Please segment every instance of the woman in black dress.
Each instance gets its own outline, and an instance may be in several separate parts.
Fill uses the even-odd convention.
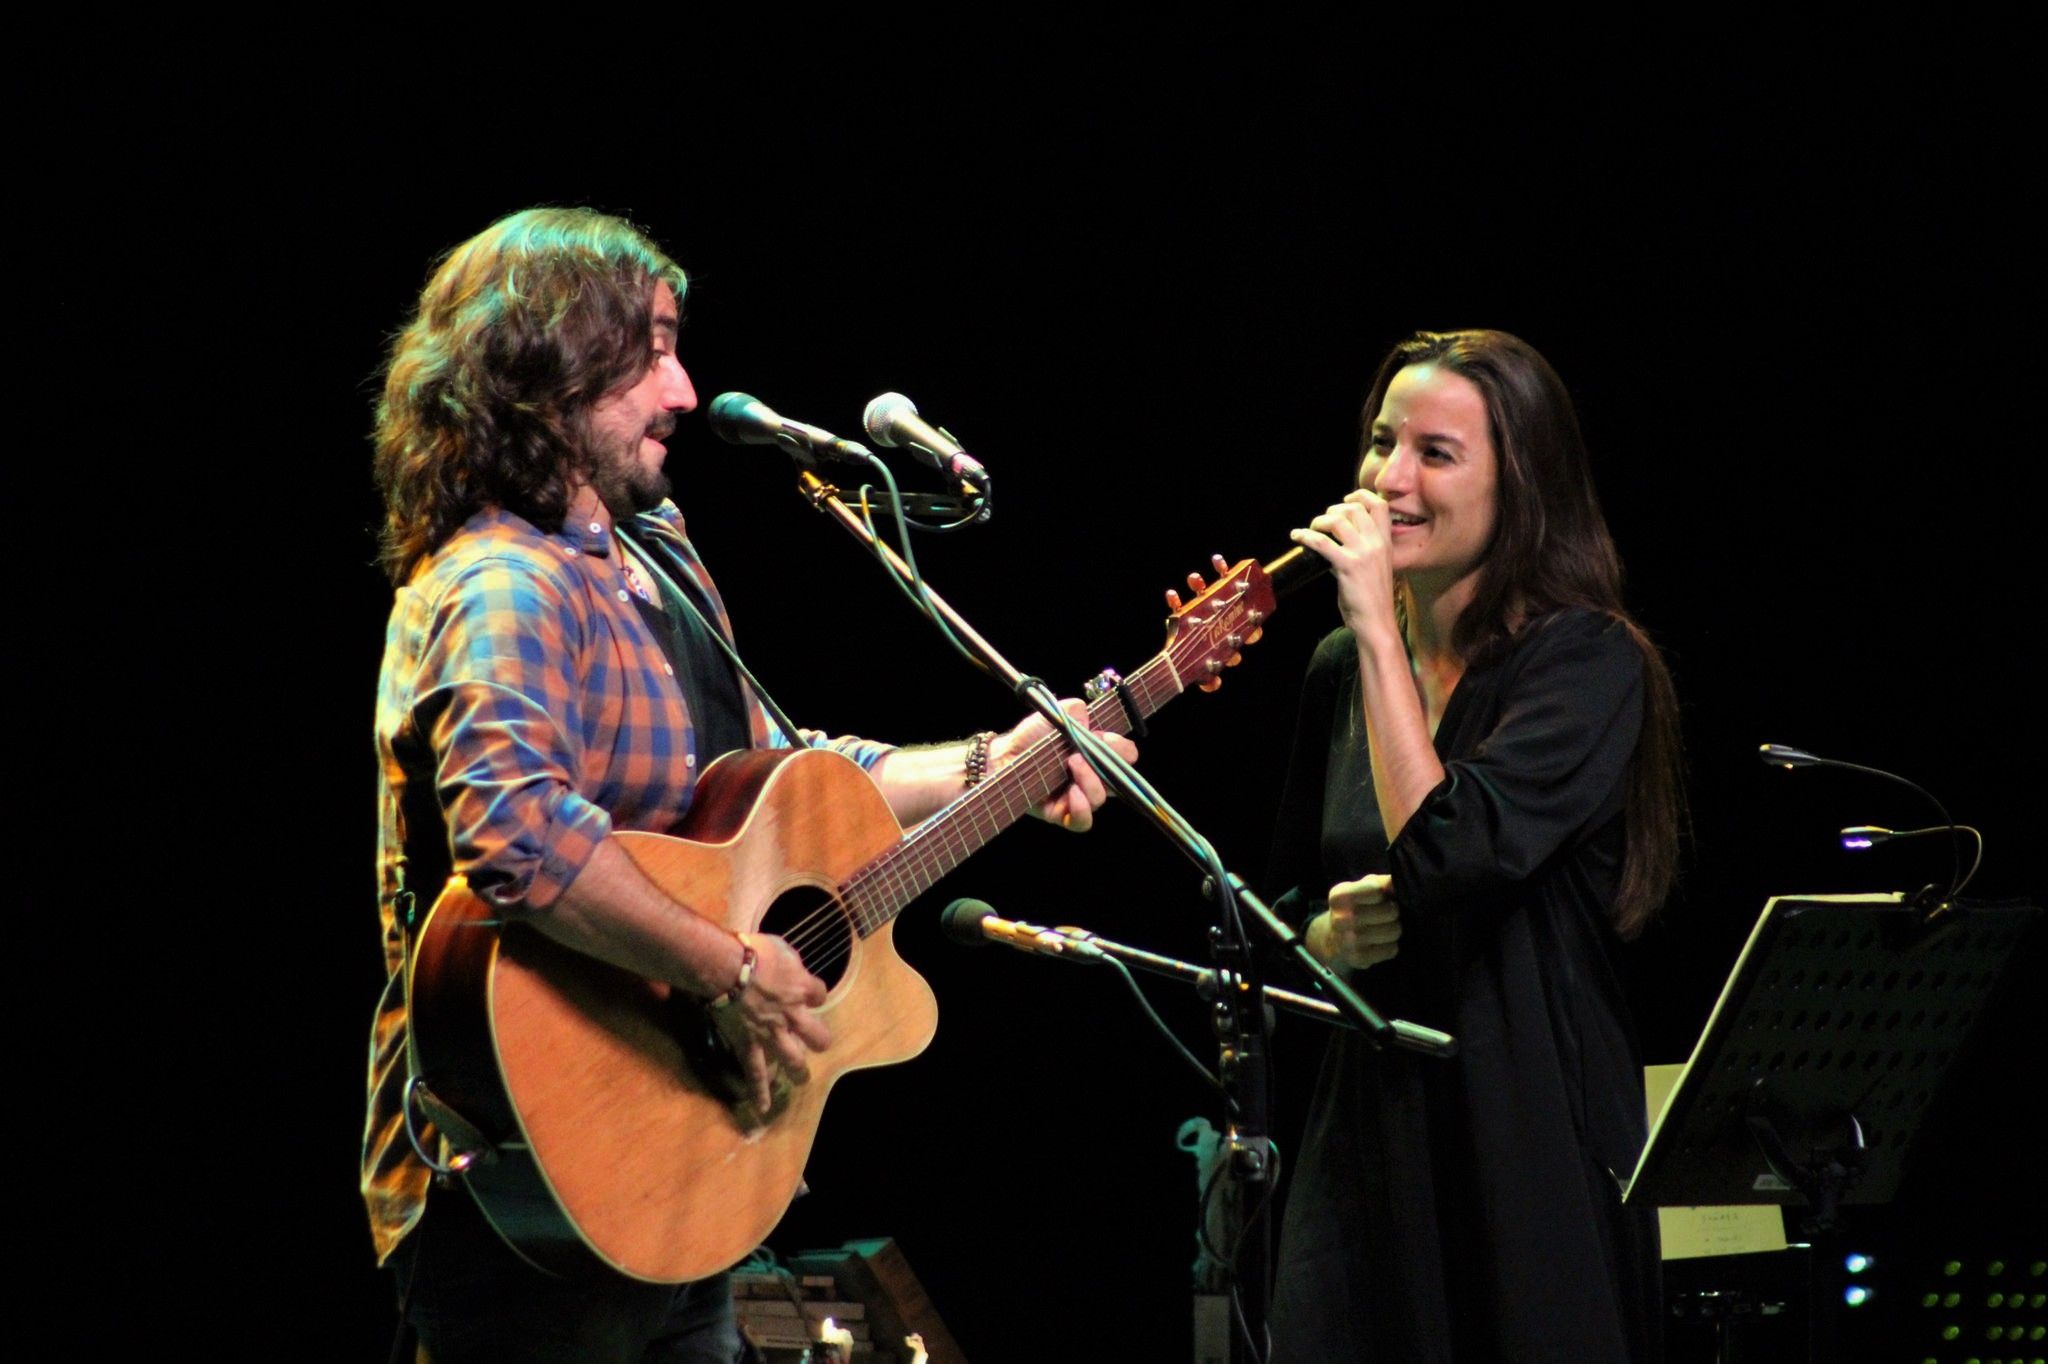
[[[1385,359],[1368,400],[1358,489],[1292,536],[1332,564],[1344,626],[1319,646],[1306,686],[1273,868],[1318,957],[1371,976],[1361,984],[1381,1010],[1453,1031],[1461,1049],[1451,1061],[1372,1051],[1349,1033],[1332,1041],[1287,1199],[1272,1324],[1278,1361],[1643,1360],[1658,1355],[1658,1262],[1654,1213],[1618,1201],[1646,1134],[1641,1068],[1615,968],[1615,948],[1645,925],[1672,881],[1681,808],[1675,702],[1662,659],[1620,607],[1621,567],[1598,505],[1576,416],[1561,381],[1534,348],[1503,332],[1418,333]]]

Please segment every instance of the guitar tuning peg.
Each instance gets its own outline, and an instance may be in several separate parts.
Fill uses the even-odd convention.
[[[1182,607],[1182,601],[1178,592],[1169,588],[1165,593],[1165,599],[1171,612],[1179,612]]]
[[[1246,638],[1245,642],[1248,644],[1255,644],[1261,641],[1263,633],[1263,628],[1254,628]]]
[[[1200,691],[1207,692],[1213,692],[1221,688],[1222,680],[1218,677],[1213,677],[1197,684]]]
[[[1227,561],[1219,554],[1211,554],[1211,563],[1216,574],[1220,578],[1227,576],[1228,570]]]
[[[1186,580],[1190,588],[1198,595],[1207,590],[1206,582],[1200,574],[1190,573]]]

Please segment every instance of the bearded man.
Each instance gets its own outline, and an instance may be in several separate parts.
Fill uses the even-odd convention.
[[[376,471],[387,509],[382,559],[396,587],[378,696],[377,737],[381,761],[379,889],[389,979],[374,1025],[362,1183],[379,1260],[394,1267],[403,1315],[431,1360],[733,1360],[740,1350],[724,1276],[673,1286],[610,1276],[553,1278],[536,1270],[499,1238],[460,1186],[439,1186],[405,1124],[408,906],[428,904],[452,875],[508,922],[523,923],[561,945],[719,1006],[744,1075],[766,1109],[771,1084],[803,1082],[807,1058],[832,1044],[818,1013],[827,989],[781,937],[735,933],[669,898],[624,853],[617,832],[675,830],[711,760],[733,750],[820,742],[861,764],[904,826],[930,816],[1048,732],[1040,719],[954,745],[917,749],[785,731],[719,645],[732,637],[721,599],[690,543],[664,477],[665,441],[698,398],[676,352],[686,275],[630,223],[583,209],[535,209],[511,215],[447,254],[426,283],[415,319],[394,339],[375,431]],[[1104,790],[1077,757],[1071,786],[1040,813],[1085,829]]]

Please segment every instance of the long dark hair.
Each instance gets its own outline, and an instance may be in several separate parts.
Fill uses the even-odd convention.
[[[393,340],[374,431],[375,473],[386,507],[381,560],[394,582],[404,582],[418,564],[481,507],[500,505],[546,530],[560,529],[574,477],[589,478],[595,461],[585,429],[590,411],[604,394],[644,373],[652,352],[651,310],[658,283],[668,283],[680,304],[686,288],[685,274],[640,231],[621,219],[579,208],[535,208],[508,216],[446,254],[422,290],[417,315]]]
[[[1378,370],[1363,416],[1365,445],[1393,377],[1407,367],[1432,364],[1473,382],[1484,398],[1498,466],[1493,534],[1481,559],[1475,593],[1453,627],[1452,648],[1467,660],[1505,644],[1519,627],[1559,608],[1577,606],[1604,613],[1625,627],[1643,655],[1646,685],[1644,722],[1629,774],[1626,859],[1614,911],[1615,928],[1625,939],[1638,935],[1660,906],[1676,878],[1679,838],[1685,819],[1678,706],[1670,674],[1659,650],[1622,606],[1623,568],[1600,506],[1575,408],[1563,383],[1538,351],[1513,335],[1490,329],[1443,333],[1421,332],[1395,346]]]

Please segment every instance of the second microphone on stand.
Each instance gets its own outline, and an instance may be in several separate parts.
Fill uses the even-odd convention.
[[[907,449],[923,463],[961,482],[970,494],[987,496],[989,481],[987,470],[948,432],[922,419],[915,404],[901,393],[887,392],[872,399],[863,413],[863,430],[881,447]]]

